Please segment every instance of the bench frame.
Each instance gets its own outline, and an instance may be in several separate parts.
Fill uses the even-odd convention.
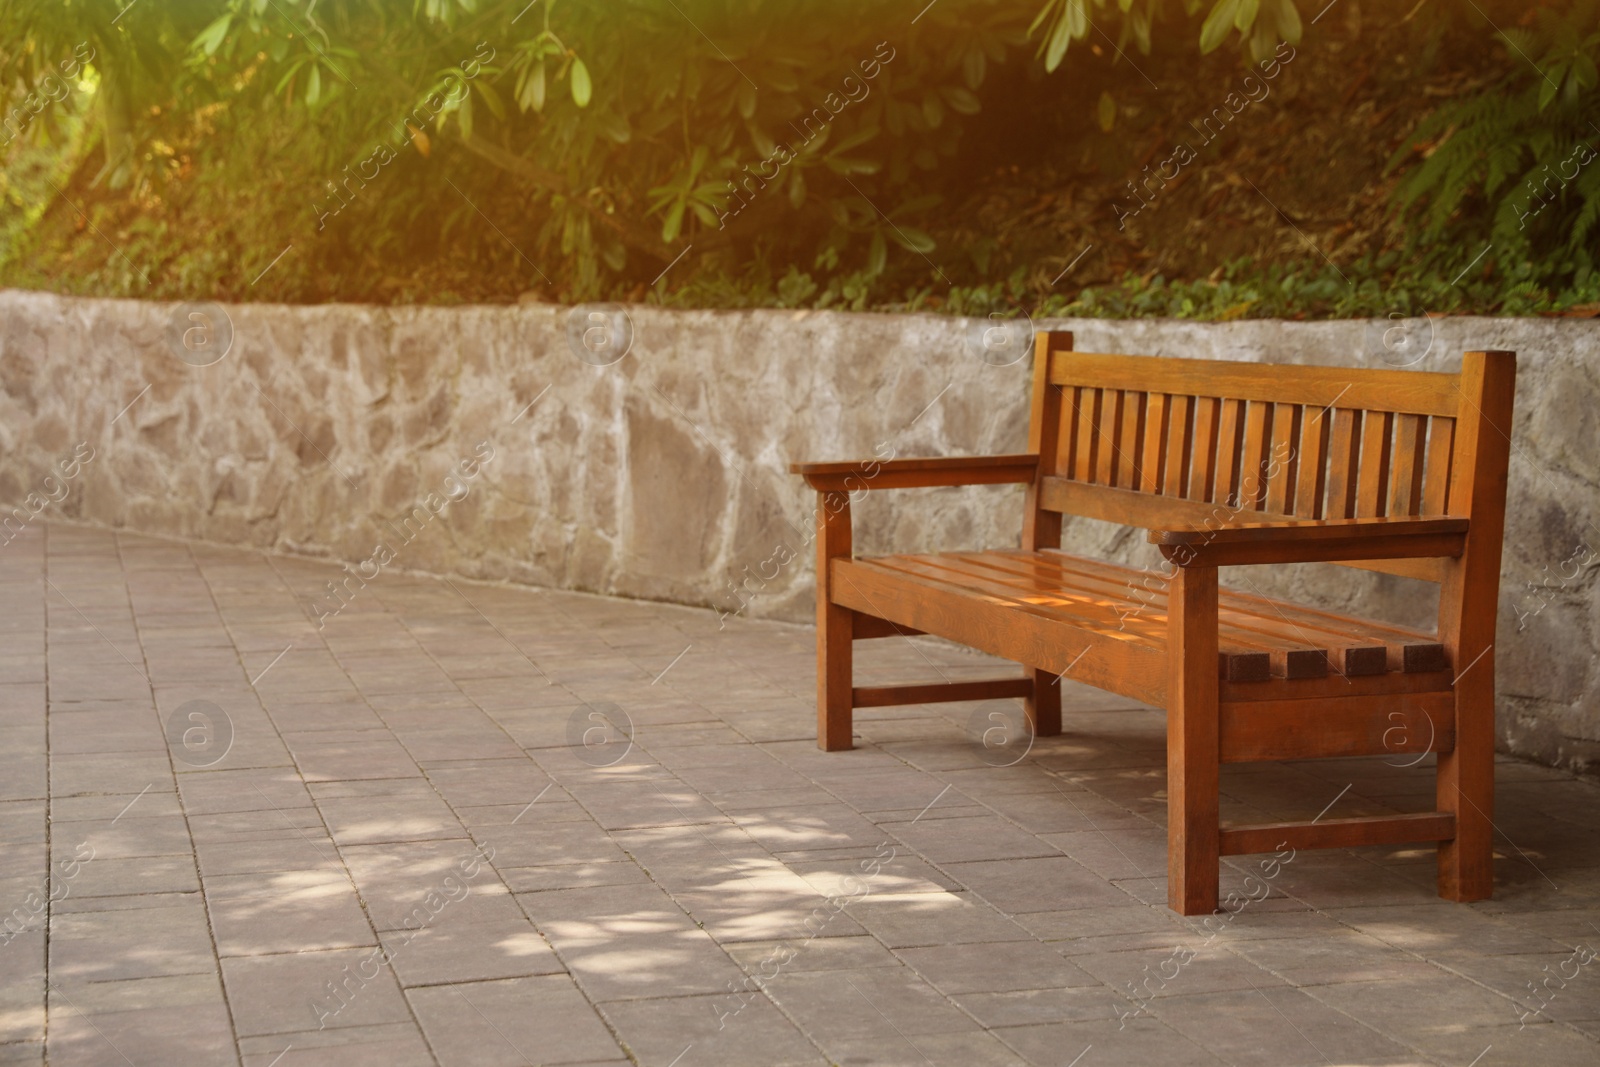
[[[1144,527],[1169,564],[1166,669],[1152,672],[1121,643],[1081,631],[1096,653],[1073,678],[1165,708],[1168,722],[1169,904],[1186,916],[1216,911],[1222,855],[1424,841],[1437,841],[1439,895],[1460,902],[1491,896],[1495,730],[1494,649],[1515,372],[1513,352],[1466,352],[1459,374],[1075,354],[1070,332],[1037,333],[1028,454],[794,464],[817,492],[818,744],[826,751],[849,749],[854,707],[1020,697],[1036,736],[1061,733],[1060,672],[1081,650],[1044,648],[1009,625],[975,629],[913,589],[873,577],[853,562],[850,499],[865,490],[1009,483],[1026,485],[1021,544],[1026,553],[1060,547],[1064,513]],[[1219,566],[1331,562],[1441,582],[1437,637],[1443,653],[1375,676],[1235,681],[1218,672]],[[1219,773],[1222,762],[1436,751],[1436,811],[1230,828],[1219,823]],[[932,632],[1023,662],[1023,677],[934,685],[854,687],[853,641]],[[1317,437],[1297,413],[1274,436],[1306,443],[1301,486],[1277,478],[1228,497],[1229,522],[1213,524],[1213,470],[1218,420],[1249,462],[1268,472],[1271,414],[1245,422],[1248,410],[1322,407],[1334,416]],[[1136,396],[1146,469],[1116,473],[1130,429],[1110,417]],[[1410,724],[1430,721],[1430,737],[1390,741],[1397,712]]]

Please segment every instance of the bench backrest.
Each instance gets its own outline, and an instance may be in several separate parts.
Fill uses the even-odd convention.
[[[1036,340],[1030,448],[1041,456],[1039,479],[1030,491],[1025,544],[1033,548],[1057,546],[1062,512],[1148,528],[1346,517],[1458,515],[1474,520],[1467,538],[1482,557],[1492,553],[1498,575],[1515,359],[1510,352],[1467,353],[1461,374],[1074,353],[1069,332],[1040,332]],[[1353,562],[1347,565],[1440,581],[1449,569],[1441,560]]]

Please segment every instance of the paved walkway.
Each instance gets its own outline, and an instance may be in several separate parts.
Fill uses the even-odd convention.
[[[1299,1064],[1594,1065],[1600,1056],[1600,786],[1512,759],[1499,763],[1497,899],[1469,907],[1436,900],[1429,849],[1374,849],[1235,859],[1224,871],[1236,908],[1203,927],[1164,908],[1162,717],[1076,687],[1068,693],[1068,735],[1021,749],[999,744],[1016,726],[1013,702],[862,712],[856,751],[823,755],[813,744],[811,631],[675,607],[378,574],[318,630],[307,607],[341,571],[259,554],[58,525],[34,528],[0,551],[0,829],[6,861],[0,872],[0,1064],[212,1065],[607,1064],[676,1065]],[[1351,815],[1429,803],[1431,774],[1367,760],[1229,768],[1223,781],[1228,816]],[[863,651],[869,681],[984,672],[982,659],[929,641],[886,640]]]

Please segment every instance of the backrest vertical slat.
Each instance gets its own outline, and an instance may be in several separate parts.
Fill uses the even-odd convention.
[[[1266,492],[1265,475],[1266,459],[1270,445],[1273,404],[1253,401],[1247,405],[1245,435],[1240,473],[1239,499],[1233,503],[1246,509],[1261,510]]]
[[[1426,416],[1403,414],[1397,417],[1396,433],[1388,512],[1389,516],[1417,516],[1420,512],[1426,456]]]
[[[1218,398],[1202,397],[1196,399],[1192,438],[1192,467],[1185,496],[1191,499],[1208,502],[1213,500],[1215,474],[1217,458],[1219,418],[1221,402]]]
[[[1115,484],[1118,488],[1137,489],[1141,480],[1140,456],[1142,448],[1146,401],[1146,393],[1138,391],[1124,391],[1123,396],[1123,411],[1117,460],[1118,475]]]
[[[1191,460],[1192,428],[1195,398],[1191,396],[1174,396],[1171,400],[1171,409],[1166,454],[1166,468],[1163,480],[1163,491],[1166,496],[1185,497]]]
[[[1394,416],[1391,412],[1368,411],[1364,420],[1361,443],[1360,474],[1358,482],[1357,517],[1383,517],[1385,513],[1391,472]]]
[[[1271,446],[1267,459],[1267,479],[1266,510],[1278,514],[1291,514],[1294,504],[1299,462],[1299,435],[1303,409],[1301,405],[1277,404],[1274,410]]]
[[[1426,470],[1421,514],[1425,516],[1447,515],[1454,443],[1455,420],[1447,417],[1434,416],[1430,420],[1428,433]]]
[[[1224,399],[1221,406],[1217,460],[1214,491],[1210,501],[1232,507],[1236,502],[1234,498],[1239,486],[1244,420],[1245,401],[1234,399]]]
[[[1071,478],[1075,475],[1078,434],[1078,426],[1081,416],[1080,404],[1082,395],[1088,390],[1083,387],[1073,387],[1064,390],[1061,424],[1061,429],[1059,437],[1057,470],[1061,476]]]
[[[1141,463],[1142,473],[1139,490],[1148,493],[1160,493],[1164,472],[1164,457],[1169,418],[1170,397],[1165,394],[1153,393],[1148,396]]]
[[[1096,468],[1096,456],[1098,444],[1098,430],[1103,390],[1086,388],[1080,392],[1080,407],[1076,428],[1077,432],[1073,468],[1070,476],[1078,481],[1093,482]]]
[[[1101,416],[1097,434],[1097,456],[1095,481],[1102,486],[1111,486],[1115,484],[1118,442],[1123,412],[1122,390],[1104,390],[1101,405]]]
[[[1039,456],[1039,476],[1029,485],[1024,506],[1024,521],[1021,541],[1023,549],[1031,551],[1060,547],[1062,516],[1059,512],[1043,508],[1041,497],[1044,479],[1055,475],[1059,469],[1055,463],[1061,426],[1064,389],[1051,383],[1052,363],[1058,359],[1069,359],[1074,337],[1070,332],[1041,333],[1036,334],[1035,343],[1029,437],[1030,451]]]
[[[1355,517],[1361,436],[1362,412],[1350,409],[1337,409],[1333,417],[1328,476],[1329,497],[1324,517],[1334,519]]]
[[[1333,419],[1332,410],[1328,408],[1306,409],[1301,435],[1295,503],[1293,514],[1304,519],[1323,519],[1326,491],[1328,446]]]

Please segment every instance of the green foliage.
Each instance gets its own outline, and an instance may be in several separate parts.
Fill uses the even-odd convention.
[[[1461,285],[1431,273],[1396,252],[1337,269],[1320,261],[1294,266],[1259,266],[1247,257],[1228,264],[1212,279],[1183,282],[1129,275],[1120,285],[1083,290],[1075,299],[1048,301],[1036,314],[1100,318],[1166,317],[1212,321],[1258,318],[1309,319],[1433,315],[1466,312],[1526,315],[1593,303],[1600,298],[1600,278],[1557,293],[1546,290],[1525,269],[1509,280],[1477,276]]]
[[[440,301],[526,292],[569,301],[605,296],[707,306],[934,308],[961,314],[1031,305],[1077,314],[1157,314],[1201,318],[1462,309],[1541,310],[1591,299],[1600,271],[1594,250],[1600,211],[1600,0],[1487,5],[1502,27],[1506,66],[1442,105],[1393,159],[1407,264],[1265,269],[1242,261],[1201,283],[1132,278],[1069,298],[1028,292],[1020,277],[985,287],[954,288],[934,264],[933,222],[944,208],[927,179],[958,152],[997,65],[1022,61],[1055,70],[1075,43],[1101,50],[1110,64],[1150,50],[1159,25],[1204,53],[1232,43],[1249,59],[1303,33],[1296,0],[939,0],[915,18],[842,0],[150,0],[0,0],[0,105],[4,111],[0,279],[70,291],[231,299]],[[1438,3],[1417,8],[1418,52],[1430,56],[1447,28],[1488,34],[1482,15]],[[1084,102],[1104,132],[1123,114],[1110,90],[1096,83]],[[984,270],[995,242],[980,237],[966,253]],[[459,280],[422,269],[447,257]]]
[[[172,243],[146,245],[133,295],[169,295],[223,258],[209,296],[312,300],[333,292],[418,299],[403,271],[438,248],[471,246],[475,268],[498,278],[508,296],[531,287],[556,298],[584,299],[645,284],[692,245],[687,271],[733,272],[756,244],[777,262],[827,261],[856,283],[822,286],[817,298],[852,303],[895,262],[914,264],[934,249],[925,221],[940,207],[924,180],[957,152],[992,67],[1028,50],[1030,0],[942,0],[912,20],[845,0],[514,0],[144,0],[10,0],[0,4],[0,39],[24,44],[0,62],[0,87],[14,103],[33,93],[49,65],[87,43],[89,80],[78,110],[50,107],[22,138],[56,145],[97,226],[122,233],[136,214],[166,224]],[[1095,0],[1094,28],[1147,51],[1163,0]],[[1053,51],[1088,32],[1087,0],[1067,0],[1042,42]],[[25,280],[36,249],[14,231],[0,261]],[[295,250],[285,269],[260,274],[287,245]],[[68,287],[98,269],[74,260]],[[65,141],[68,114],[79,115],[81,137]],[[112,253],[83,241],[78,259]]]
[[[1489,261],[1538,286],[1552,290],[1592,288],[1596,274],[1596,223],[1600,218],[1600,100],[1596,63],[1600,58],[1600,3],[1578,0],[1563,10],[1548,6],[1529,12],[1531,26],[1509,28],[1502,34],[1507,70],[1481,91],[1449,101],[1423,122],[1390,162],[1391,170],[1410,164],[1398,187],[1396,203],[1411,225],[1408,237],[1413,249],[1436,249],[1441,242],[1455,242],[1458,249],[1489,247]]]

